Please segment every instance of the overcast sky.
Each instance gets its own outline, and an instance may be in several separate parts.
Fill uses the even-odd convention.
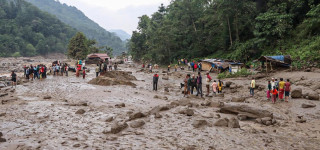
[[[150,15],[158,10],[158,8],[161,4],[168,5],[170,2],[170,0],[58,0],[62,3],[66,3],[68,5],[74,6],[83,12],[88,17],[97,23],[102,27],[108,30],[113,29],[121,29],[131,34],[133,30],[136,30],[138,22],[138,17],[139,17],[145,14]]]

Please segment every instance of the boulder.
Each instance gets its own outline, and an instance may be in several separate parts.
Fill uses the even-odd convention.
[[[51,99],[53,97],[49,96],[44,96],[43,99]]]
[[[106,118],[105,121],[106,122],[110,122],[114,120],[114,117],[111,116],[111,117]]]
[[[192,127],[198,128],[206,125],[209,123],[205,120],[194,120],[192,124],[194,126]]]
[[[257,121],[255,122],[261,124],[262,123],[262,119],[260,118],[258,118],[254,121]]]
[[[233,97],[231,100],[231,102],[243,102],[247,99],[244,97]]]
[[[240,128],[240,126],[239,121],[235,118],[233,117],[229,119],[228,126],[230,128]]]
[[[230,89],[236,89],[237,87],[237,85],[233,84],[231,86],[230,84]]]
[[[140,118],[146,117],[147,116],[143,113],[141,112],[137,112],[132,114],[129,116],[129,121],[134,120]]]
[[[169,92],[169,88],[167,87],[165,87],[164,90],[165,92]]]
[[[302,89],[300,88],[295,88],[297,89],[293,89],[291,93],[291,97],[294,98],[301,98],[302,96]]]
[[[155,116],[155,118],[162,118],[162,115],[160,113],[156,113]]]
[[[309,104],[304,103],[300,106],[303,108],[312,108],[317,106],[314,104],[307,103]]]
[[[164,106],[157,106],[150,110],[149,113],[151,115],[158,113],[161,111],[165,111],[168,110],[172,108],[170,105],[166,105]]]
[[[133,128],[137,128],[141,127],[146,123],[142,120],[138,120],[136,121],[132,121],[134,122],[130,123],[130,127]]]
[[[316,92],[312,92],[308,94],[308,99],[311,100],[319,100],[319,94]]]
[[[0,138],[0,142],[6,142],[6,139],[2,138]]]
[[[125,107],[125,104],[123,103],[119,103],[121,104],[116,104],[115,106],[116,108],[120,108]]]
[[[247,120],[249,118],[244,114],[238,114],[237,117],[240,121]]]
[[[214,126],[223,127],[228,127],[228,122],[230,121],[226,118],[224,118],[217,120],[214,124]]]
[[[128,127],[128,124],[127,123],[123,123],[121,124],[117,122],[113,123],[115,124],[112,124],[110,133],[115,134],[119,133],[120,132]]]
[[[79,110],[74,113],[76,114],[84,114],[86,111],[82,109],[79,109]]]
[[[249,118],[254,118],[252,119],[260,118],[269,117],[273,118],[273,113],[267,110],[258,108],[256,107],[250,106],[246,104],[230,104],[222,103],[220,106],[220,112],[223,113],[230,113],[238,115],[239,114],[243,114],[247,116]]]
[[[230,87],[233,83],[234,82],[228,81],[226,83],[226,87]]]
[[[194,110],[192,109],[186,109],[185,112],[186,115],[189,116],[193,116],[194,114]]]
[[[270,121],[271,123],[272,119],[271,117],[263,117],[265,118],[261,118],[262,124],[265,124],[265,126],[267,122]]]

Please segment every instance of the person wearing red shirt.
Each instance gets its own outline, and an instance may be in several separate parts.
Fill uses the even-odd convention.
[[[274,86],[272,92],[271,90],[272,96],[272,102],[275,103],[276,101],[278,92],[276,88]]]

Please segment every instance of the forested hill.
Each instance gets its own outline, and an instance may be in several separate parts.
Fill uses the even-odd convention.
[[[82,32],[86,35],[87,38],[91,39],[95,39],[98,43],[99,46],[108,46],[114,49],[114,53],[116,54],[120,54],[121,52],[126,51],[126,47],[124,42],[117,36],[107,31],[101,27],[96,23],[83,14],[83,12],[82,12],[75,7],[66,5],[67,4],[62,4],[58,1],[52,0],[26,0],[39,8],[44,11],[46,11],[56,16],[63,22],[73,27]]]
[[[0,0],[0,57],[16,56],[32,56],[40,54],[45,54],[53,52],[58,52],[63,53],[66,51],[69,39],[76,34],[76,30],[66,25],[59,20],[55,17],[47,13],[40,10],[36,7],[31,4],[21,0]]]
[[[149,17],[145,15],[141,17],[138,26],[138,30],[133,33],[130,44],[130,50],[135,60],[142,58],[145,60],[151,60],[160,63],[167,63],[172,62],[180,58],[226,58],[238,60],[245,62],[252,60],[264,54],[269,55],[288,54],[292,56],[295,62],[303,64],[311,61],[315,62],[320,60],[320,0],[174,0],[166,7],[160,6],[158,11]]]
[[[111,32],[115,34],[121,38],[121,40],[125,41],[131,38],[131,35],[124,31],[120,29],[115,29],[113,30],[108,30]]]

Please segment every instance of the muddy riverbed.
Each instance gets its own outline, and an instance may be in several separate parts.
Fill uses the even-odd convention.
[[[224,95],[206,97],[202,98],[194,96],[185,99],[180,88],[180,83],[189,71],[180,71],[172,73],[162,73],[163,70],[154,70],[160,73],[159,88],[157,92],[152,91],[152,74],[143,71],[136,65],[123,64],[118,67],[122,70],[131,72],[136,77],[137,81],[132,81],[136,86],[117,85],[109,86],[103,86],[88,84],[91,79],[95,78],[95,73],[90,71],[85,79],[75,77],[74,73],[69,72],[69,77],[63,76],[49,76],[44,81],[37,80],[19,85],[14,90],[10,88],[1,88],[0,93],[8,93],[8,95],[0,97],[1,102],[0,109],[0,131],[5,142],[0,142],[0,149],[206,149],[242,149],[246,150],[253,149],[319,149],[320,139],[320,101],[314,101],[303,98],[290,99],[289,103],[281,102],[273,104],[266,99],[265,89],[257,89],[254,97],[250,97],[248,87],[250,82],[249,78],[228,79],[223,82],[232,81],[235,86],[231,89],[226,87]],[[276,123],[267,126],[257,122],[253,119],[247,119],[239,121],[236,114],[220,113],[220,106],[222,102],[227,105],[245,105],[255,108],[266,110],[272,113]],[[301,87],[303,95],[308,92],[319,92],[320,74],[316,72],[278,72],[267,77],[277,77],[290,78],[293,82],[293,89]],[[216,122],[224,118],[230,119],[234,117],[239,123],[239,127],[231,128],[227,126],[217,126]],[[267,76],[255,81],[259,84],[266,86]],[[242,97],[246,100],[240,102],[231,102],[233,98]],[[302,108],[302,104],[311,104],[315,107]],[[306,122],[297,122],[299,116],[303,116]],[[216,80],[216,74],[210,75]],[[155,111],[155,107],[162,108]],[[94,70],[93,66],[89,69]]]

